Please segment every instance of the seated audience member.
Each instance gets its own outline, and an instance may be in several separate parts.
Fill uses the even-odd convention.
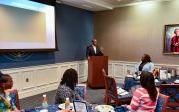
[[[132,99],[130,105],[124,106],[125,107],[131,111],[140,112],[154,112],[155,110],[155,109],[157,102],[158,96],[158,92],[155,86],[154,77],[150,72],[143,71],[141,74],[140,81],[141,87],[138,88],[134,91]]]
[[[14,103],[12,101],[12,104],[10,103],[9,98],[11,96],[7,96],[5,93],[3,83],[6,83],[8,81],[6,79],[2,79],[2,77],[0,77],[0,112],[2,111],[3,112],[9,112],[13,111],[16,112],[20,112],[16,107]]]
[[[151,60],[150,56],[148,54],[144,54],[142,57],[141,61],[137,66],[135,70],[135,74],[136,73],[143,71],[151,72],[152,73],[154,69],[154,65]]]
[[[155,68],[153,71],[154,78],[158,78],[160,73],[160,69],[159,68]]]
[[[0,77],[0,111],[6,111],[11,110],[11,106],[9,102],[10,101],[7,101],[6,97],[5,99],[5,94],[3,84],[4,83],[7,81],[4,79],[2,79],[1,75]]]
[[[74,89],[76,85],[78,82],[78,76],[77,71],[71,68],[71,69],[66,70],[64,73],[59,86],[58,87],[55,98],[55,103],[57,104],[64,103],[67,97],[68,98],[69,98],[71,102],[74,99],[80,99],[79,95],[76,93],[75,93]]]

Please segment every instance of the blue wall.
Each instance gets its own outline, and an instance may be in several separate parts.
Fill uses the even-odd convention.
[[[18,54],[17,53],[1,54],[0,57],[0,68],[8,68],[21,67],[39,65],[47,64],[51,64],[61,62],[65,62],[76,61],[85,59],[85,55],[86,47],[90,42],[93,36],[93,17],[92,12],[65,5],[60,4],[56,4],[56,35],[57,41],[58,51],[52,52],[42,52]]]

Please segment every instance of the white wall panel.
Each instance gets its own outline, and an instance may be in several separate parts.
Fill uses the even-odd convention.
[[[114,71],[113,75],[116,77],[121,77],[119,76],[123,75],[124,71],[123,64],[117,63],[116,63],[112,66],[114,66]]]
[[[21,74],[20,79],[21,77],[21,82],[20,80],[21,85],[21,89],[24,90],[34,88],[36,85],[36,77],[34,73],[34,71],[22,71]]]
[[[87,78],[87,74],[85,72],[85,63],[79,63],[79,72],[78,81],[81,82],[85,82],[86,81],[85,78],[86,76]]]
[[[127,69],[128,71],[129,69],[130,73],[135,73],[135,65],[133,64],[126,64],[125,67],[124,74],[127,74]]]
[[[108,65],[108,73],[106,73],[110,76],[113,76],[113,65],[114,64],[110,63]]]
[[[13,88],[17,88],[21,89],[22,87],[21,81],[22,81],[21,73],[19,72],[15,72],[10,74],[13,80]]]
[[[7,69],[2,70],[3,73],[9,74],[12,76],[14,84],[13,88],[16,88],[19,92],[19,97],[22,98],[38,94],[57,89],[58,86],[62,76],[65,71],[66,70],[70,68],[77,70],[77,71],[81,77],[81,81],[78,82],[84,81],[85,83],[87,75],[86,72],[86,65],[85,61],[81,61],[79,62],[75,62],[59,63],[55,64],[43,65],[28,67],[17,68]],[[81,62],[80,68],[84,70],[79,71],[79,65]],[[80,73],[81,71],[82,73],[82,74]]]

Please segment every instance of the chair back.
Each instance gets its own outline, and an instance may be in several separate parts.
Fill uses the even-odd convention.
[[[115,78],[110,77],[106,75],[104,77],[105,81],[106,93],[106,94],[112,98],[113,99],[118,99],[117,88],[116,83],[114,79]]]
[[[19,100],[18,91],[15,89],[7,89],[6,91],[5,89],[5,94],[9,96],[10,98],[10,102],[12,106],[16,106],[16,108],[20,110],[20,105]]]
[[[74,89],[77,94],[82,98],[85,99],[86,95],[86,84],[77,84],[75,88]]]
[[[169,96],[168,106],[171,107],[179,107],[179,84],[161,84],[160,87],[160,93],[164,94],[165,95]]]
[[[160,93],[158,98],[156,107],[155,112],[167,112],[167,109],[166,109],[169,97],[170,96],[167,96],[163,94]]]
[[[116,105],[126,104],[130,103],[131,98],[131,94],[130,93],[125,95],[118,95],[117,85],[115,79],[107,75],[106,75],[105,71],[102,71],[103,73],[105,84],[105,91],[106,89],[105,94],[105,101],[108,105],[109,102],[110,104],[112,99],[114,101]]]

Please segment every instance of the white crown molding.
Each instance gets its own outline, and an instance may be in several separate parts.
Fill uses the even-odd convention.
[[[100,1],[94,0],[83,0],[85,1],[92,4],[102,7],[108,9],[112,10],[113,8],[113,6],[109,4],[103,2],[99,0]]]
[[[112,10],[113,8],[113,6],[112,5],[102,1],[103,0],[56,0],[56,3],[69,5],[72,6],[79,8],[85,9],[91,11],[97,11],[108,10]]]
[[[130,6],[137,5],[141,3],[148,2],[160,2],[173,1],[171,0],[133,0],[133,3],[132,0],[128,2],[124,3],[123,0],[119,0],[119,1],[116,0],[116,4],[113,4],[113,6],[110,2],[110,0],[109,1],[108,3],[108,1],[100,0],[56,0],[56,3],[62,4],[66,4],[72,6],[84,9],[91,11],[98,11],[111,10],[115,8],[124,7]]]
[[[133,6],[138,5],[142,3],[156,2],[168,2],[172,0],[149,0],[147,1],[143,1],[131,3],[119,5],[114,6],[113,8],[118,8],[122,7]]]

